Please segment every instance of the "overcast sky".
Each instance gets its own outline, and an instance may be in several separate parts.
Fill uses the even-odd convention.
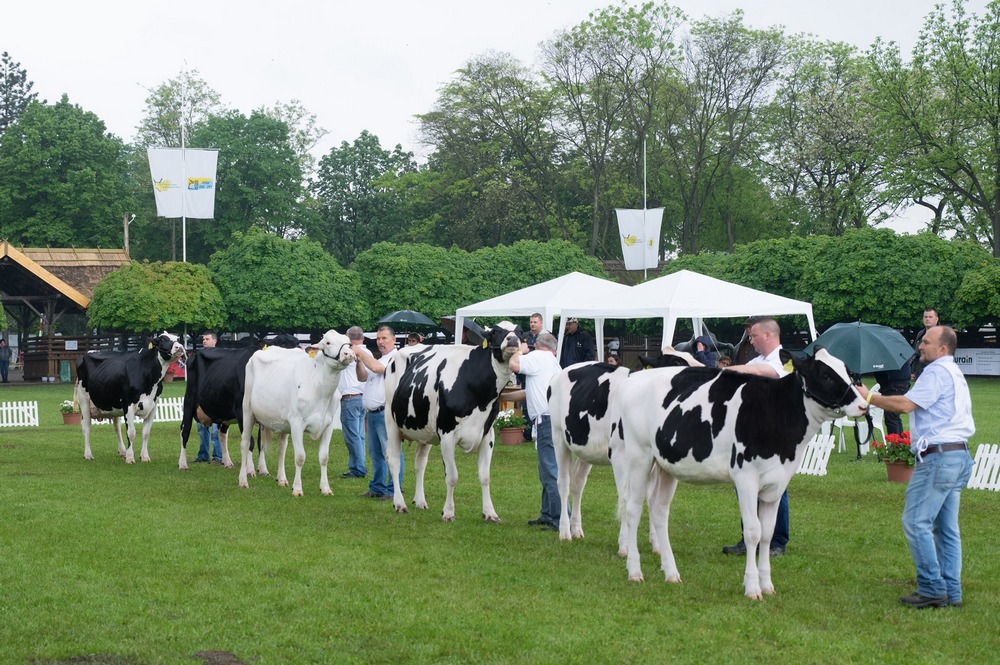
[[[6,51],[26,69],[38,95],[54,103],[65,92],[72,102],[99,116],[113,133],[131,142],[144,108],[147,90],[177,76],[184,66],[198,70],[202,78],[221,95],[224,104],[248,114],[254,109],[298,98],[329,133],[317,150],[320,155],[368,129],[387,149],[397,144],[422,156],[412,116],[431,110],[439,88],[471,57],[489,50],[510,52],[527,65],[535,62],[539,43],[585,19],[591,11],[614,3],[594,0],[369,0],[296,2],[208,0],[194,3],[171,3],[128,0],[81,2],[35,0],[5,4],[0,25],[0,51]],[[721,17],[741,8],[750,27],[784,26],[787,33],[810,33],[823,40],[844,41],[866,49],[877,37],[898,42],[907,54],[936,0],[842,0],[833,3],[808,0],[676,0],[673,4],[692,18]],[[981,13],[987,0],[969,0],[969,11]]]

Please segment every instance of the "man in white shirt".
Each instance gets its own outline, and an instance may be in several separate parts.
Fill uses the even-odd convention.
[[[376,341],[381,357],[377,359],[362,345],[353,347],[357,354],[356,371],[357,378],[365,382],[363,392],[363,404],[367,414],[367,434],[368,452],[371,459],[373,473],[369,485],[369,490],[363,496],[380,500],[391,500],[394,492],[394,486],[386,456],[387,433],[385,425],[385,391],[384,372],[395,351],[395,333],[390,326],[382,326],[377,330]],[[403,454],[401,450],[400,455],[400,480],[403,476]]]
[[[365,452],[364,428],[365,414],[363,399],[364,382],[358,379],[356,365],[356,360],[341,372],[338,387],[340,394],[340,416],[343,436],[348,453],[348,471],[339,477],[343,478],[364,478],[367,474]],[[353,326],[348,329],[346,334],[356,355],[359,346],[363,346],[363,331],[359,326]]]
[[[780,339],[780,326],[773,317],[758,317],[750,327],[749,340],[759,355],[742,365],[731,366],[729,370],[772,378],[779,378],[788,374],[780,359],[781,344]],[[782,556],[785,552],[789,536],[788,494],[786,489],[780,500],[770,550],[770,557]],[[725,546],[722,551],[727,554],[746,554],[746,546],[741,536],[740,542],[732,546]]]
[[[561,504],[557,485],[558,469],[553,446],[547,392],[551,380],[561,369],[556,356],[557,340],[551,333],[542,332],[535,338],[535,350],[529,352],[527,343],[522,342],[519,353],[512,356],[509,365],[513,372],[523,374],[526,378],[526,402],[534,427],[538,464],[539,477],[542,487],[541,508],[540,517],[527,523],[532,526],[539,525],[545,530],[558,531],[561,511]]]

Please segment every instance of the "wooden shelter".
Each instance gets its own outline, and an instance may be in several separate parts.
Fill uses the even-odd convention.
[[[74,344],[78,348],[68,350],[53,337],[53,325],[65,314],[84,314],[92,298],[95,285],[109,273],[131,262],[127,252],[118,249],[38,248],[15,247],[5,240],[0,240],[0,298],[3,308],[16,322],[19,348],[24,354],[24,378],[28,380],[45,376],[59,376],[59,360],[73,359],[86,349]],[[37,329],[30,325],[37,318],[40,322]],[[29,340],[29,332],[36,335]]]

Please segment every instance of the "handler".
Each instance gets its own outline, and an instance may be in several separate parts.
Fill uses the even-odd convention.
[[[954,361],[957,338],[955,331],[945,325],[928,328],[919,343],[919,352],[924,368],[913,387],[904,395],[887,396],[869,392],[861,385],[857,391],[873,405],[888,411],[911,414],[911,450],[918,461],[906,491],[902,523],[917,573],[917,591],[899,599],[902,604],[916,608],[954,606],[962,606],[961,573],[961,541],[958,520],[961,490],[967,485],[974,464],[968,452],[968,439],[975,431],[970,394],[966,380]]]

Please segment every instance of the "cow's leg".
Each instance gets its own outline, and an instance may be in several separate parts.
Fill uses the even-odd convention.
[[[327,496],[332,495],[332,491],[329,484],[327,468],[329,457],[329,450],[333,429],[333,420],[321,434],[318,457],[320,466],[320,490],[322,495]]]
[[[118,455],[123,458],[127,456],[128,452],[122,432],[122,427],[123,421],[121,417],[111,417],[111,423],[117,438],[118,448]]]
[[[144,421],[142,432],[142,444],[140,456],[140,460],[143,462],[150,462],[150,459],[148,451],[148,443],[153,423],[155,419],[155,403],[153,407],[154,410],[149,413]]]
[[[304,430],[302,424],[298,423],[289,423],[291,429],[290,433],[293,447],[295,466],[295,475],[292,486],[292,492],[293,496],[303,496],[301,473],[305,461],[304,438]]]
[[[189,469],[186,457],[186,444],[187,442],[184,436],[183,425],[180,428],[180,432],[181,444],[178,463],[178,470],[187,470]]]
[[[393,417],[386,413],[384,419],[386,436],[385,447],[385,454],[393,487],[393,504],[397,513],[409,513],[407,508],[401,486],[400,460],[402,447],[402,437]],[[423,493],[423,487],[418,480],[416,486],[415,497]],[[378,463],[373,459],[373,469],[379,468]]]
[[[223,455],[223,464],[224,468],[233,468],[234,464],[231,458],[228,446],[228,432],[230,425],[228,424],[223,424],[219,426],[219,438]]]
[[[454,489],[457,484],[458,476],[457,466],[455,460],[455,446],[454,442],[450,436],[445,436],[441,441],[440,447],[445,468],[446,492],[446,500],[442,512],[442,521],[447,522],[451,522],[455,520]]]
[[[770,546],[775,528],[776,518],[781,497],[779,493],[777,501],[766,501],[762,499],[758,501],[758,513],[761,525],[761,538],[759,546],[758,569],[758,577],[762,594],[774,594],[775,590],[771,578],[770,553]]]
[[[661,562],[661,568],[667,582],[681,582],[681,580],[669,540],[669,510],[678,482],[674,477],[670,475],[658,464],[654,464],[650,476],[652,489],[645,495],[649,506],[649,518],[651,525],[651,531],[659,535]]]
[[[496,513],[491,499],[490,482],[491,459],[494,447],[494,431],[491,427],[489,435],[480,443],[478,453],[478,471],[482,494],[483,517],[487,522],[496,523],[503,523]],[[457,480],[457,465],[456,467],[456,482]],[[452,458],[454,459],[454,447]]]
[[[262,428],[260,432],[259,443],[257,453],[257,474],[261,476],[269,476],[269,471],[266,462],[266,452],[269,450],[273,437],[270,431]],[[287,435],[280,435],[284,437],[287,444]]]
[[[757,565],[757,555],[761,539],[761,526],[758,511],[758,488],[755,482],[742,484],[737,482],[737,493],[743,525],[743,532],[744,542],[747,550],[744,580],[745,595],[752,599],[758,600],[762,598],[759,573]],[[756,476],[752,479],[756,481]]]
[[[248,415],[249,411],[245,411],[244,420],[241,429],[241,440],[240,444],[241,458],[240,468],[238,476],[239,487],[249,487],[248,482],[248,466],[252,467],[252,462],[250,456],[250,445],[252,437],[252,431],[254,422],[252,416]]]
[[[651,452],[642,449],[632,450],[626,442],[627,460],[623,496],[619,499],[620,509],[620,517],[624,518],[627,526],[627,551],[626,566],[629,580],[641,582],[643,578],[637,544],[637,532],[649,481],[651,466],[653,462]]]
[[[574,469],[574,463],[572,454],[565,442],[565,435],[560,428],[553,427],[552,432],[553,445],[557,467],[557,485],[560,503],[559,536],[560,540],[572,540],[573,536],[570,527],[569,504],[569,497],[572,483],[571,479]],[[577,509],[577,503],[574,499],[573,507]]]
[[[582,495],[593,465],[579,458],[574,461],[571,467],[570,485],[572,502],[572,514],[570,518],[570,529],[573,539],[581,539],[585,537],[582,527]],[[560,525],[560,536],[562,539],[562,519]],[[566,514],[567,508],[563,506],[563,513]]]
[[[91,413],[89,395],[82,389],[82,385],[78,381],[75,391],[75,398],[79,406],[81,414],[81,426],[83,434],[85,446],[84,456],[85,460],[93,460],[93,457],[90,445]]]
[[[415,457],[414,461],[415,475],[415,490],[413,503],[417,509],[424,510],[428,509],[424,488],[424,481],[426,469],[430,451],[432,447],[431,444],[419,443],[415,443]]]
[[[279,487],[286,487],[288,483],[285,471],[285,465],[288,442],[288,435],[284,433],[278,435],[278,470],[276,476],[276,482]],[[261,436],[261,441],[264,442],[264,433],[262,429]],[[268,441],[272,435],[270,432],[267,433]],[[263,442],[260,447],[264,447]]]
[[[135,422],[135,416],[131,409],[128,409],[125,415],[127,445],[125,448],[125,460],[127,464],[132,464],[135,462],[134,455],[134,444],[136,435]]]

